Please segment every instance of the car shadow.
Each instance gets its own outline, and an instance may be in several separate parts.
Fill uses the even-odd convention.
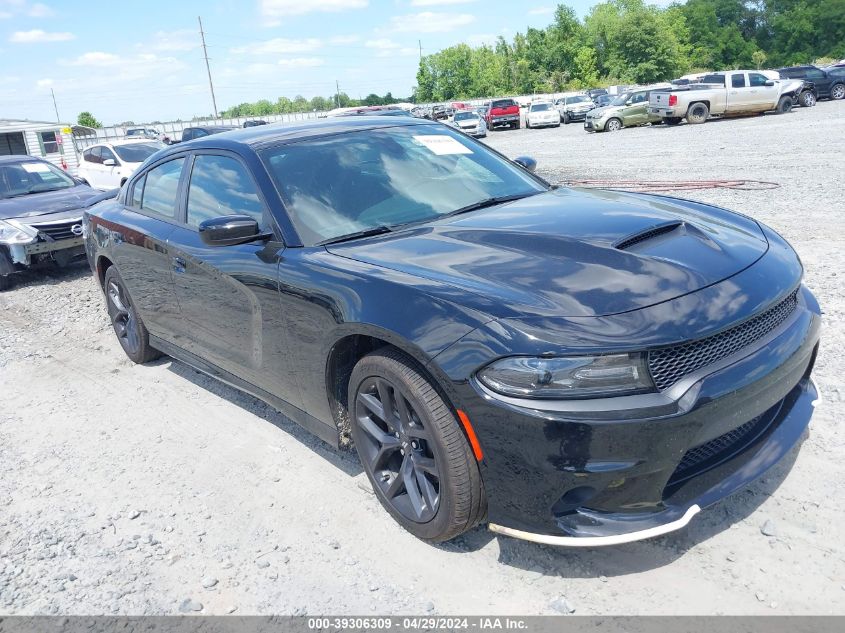
[[[91,270],[86,261],[82,259],[63,266],[47,264],[39,267],[31,268],[17,272],[12,275],[12,285],[7,292],[14,292],[17,288],[50,285],[61,282],[68,282],[92,276]]]
[[[166,356],[156,361],[144,365],[148,367],[165,367],[178,376],[260,418],[286,433],[321,457],[330,464],[351,477],[359,476],[363,471],[354,451],[337,450],[282,414],[270,405],[259,399],[226,384],[178,360]]]
[[[479,551],[496,538],[499,546],[498,562],[529,572],[535,581],[544,576],[567,578],[590,578],[626,576],[669,565],[703,542],[749,518],[777,490],[789,473],[809,432],[805,431],[798,443],[785,457],[761,478],[746,488],[703,510],[684,529],[659,537],[623,545],[589,548],[571,548],[538,544],[495,534],[480,526],[446,543],[436,546],[441,550],[458,554]]]

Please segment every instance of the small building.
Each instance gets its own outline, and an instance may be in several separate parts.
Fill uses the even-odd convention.
[[[78,164],[78,156],[74,143],[72,128],[67,124],[24,120],[0,119],[0,155],[13,155],[17,154],[30,155],[43,158],[49,161],[73,175],[77,174]]]

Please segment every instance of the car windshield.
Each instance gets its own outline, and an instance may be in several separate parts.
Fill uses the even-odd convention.
[[[9,198],[70,188],[76,186],[76,182],[64,172],[51,164],[39,161],[23,161],[19,162],[0,164],[0,198]]]
[[[593,101],[587,96],[585,95],[578,95],[580,96],[571,97],[566,100],[567,104],[590,103]]]
[[[612,101],[610,105],[615,106],[620,106],[625,105],[626,101],[632,95],[629,93],[623,93],[617,97]]]
[[[515,105],[514,101],[510,99],[506,99],[508,100],[503,100],[493,101],[490,108],[509,108]]]
[[[457,121],[473,119],[477,119],[478,115],[473,112],[459,112],[454,115],[454,120]]]
[[[281,192],[291,218],[305,245],[315,245],[367,230],[385,230],[402,225],[425,222],[480,204],[495,203],[492,199],[524,197],[545,191],[546,186],[515,165],[457,131],[444,127],[411,125],[383,129],[367,130],[310,139],[282,145],[264,151],[261,156]]]
[[[144,162],[147,158],[166,146],[162,143],[135,143],[131,144],[114,146],[114,150],[122,161],[129,163],[139,163]]]
[[[550,104],[546,103],[540,103],[538,104],[533,104],[531,107],[531,111],[534,112],[546,111],[550,109]]]

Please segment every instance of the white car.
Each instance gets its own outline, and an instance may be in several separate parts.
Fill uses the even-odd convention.
[[[469,110],[461,110],[456,112],[450,124],[456,128],[471,136],[478,138],[487,136],[487,127],[483,118],[476,112]]]
[[[530,105],[525,117],[526,121],[526,128],[534,128],[546,126],[552,126],[559,127],[561,122],[561,116],[559,111],[549,102],[535,102]]]
[[[119,141],[97,144],[87,148],[82,153],[82,158],[79,163],[78,177],[84,180],[92,187],[104,190],[119,188],[149,156],[164,148],[165,144],[158,141],[145,140],[141,141]]]

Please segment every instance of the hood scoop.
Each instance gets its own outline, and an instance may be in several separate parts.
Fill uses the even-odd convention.
[[[655,238],[671,233],[684,226],[684,222],[680,221],[674,221],[655,226],[650,228],[625,237],[615,243],[614,248],[623,251],[630,249],[634,246]]]

